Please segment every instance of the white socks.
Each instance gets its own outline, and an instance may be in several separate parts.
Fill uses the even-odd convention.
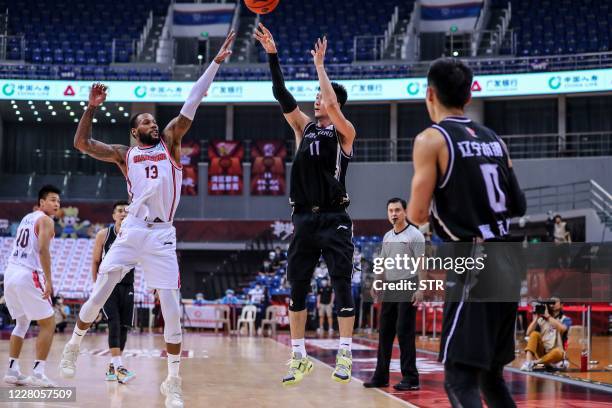
[[[15,370],[19,372],[20,372],[20,368],[18,359],[9,357],[9,369]]]
[[[306,339],[303,338],[299,339],[291,339],[292,351],[294,353],[300,353],[302,357],[303,358],[307,356],[306,350],[305,347],[305,340]]]
[[[119,367],[123,366],[122,359],[122,357],[120,356],[114,356],[111,358],[111,362],[115,368],[119,368]]]
[[[179,375],[180,359],[180,354],[178,355],[174,355],[169,353],[167,354],[168,372],[168,376],[171,377],[178,377]]]
[[[34,364],[33,369],[34,374],[40,375],[44,375],[45,368],[46,362],[43,360],[35,360]]]
[[[352,339],[352,337],[340,337],[339,345],[339,349],[341,350],[344,349],[350,351],[351,351]]]
[[[80,345],[82,340],[87,332],[87,329],[83,330],[80,329],[75,325],[72,337],[69,341],[69,344],[76,345]]]

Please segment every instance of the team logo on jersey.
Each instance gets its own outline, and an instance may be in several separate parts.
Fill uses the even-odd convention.
[[[469,127],[465,127],[465,128],[469,134],[473,137],[477,138],[478,137],[476,133],[473,129]]]
[[[167,160],[167,157],[165,153],[160,153],[158,154],[144,154],[138,155],[134,157],[134,163],[138,163],[144,161],[152,161],[156,162],[160,161]]]

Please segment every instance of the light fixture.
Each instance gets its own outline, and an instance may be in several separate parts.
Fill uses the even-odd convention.
[[[124,109],[124,107],[123,106],[119,106],[118,109],[119,111],[123,111]]]
[[[48,108],[49,110],[53,110],[54,109],[52,105],[49,105]]]
[[[105,106],[101,106],[101,110],[104,111],[106,111],[106,107]]]
[[[112,118],[111,121],[111,123],[116,123],[116,119]]]
[[[85,104],[82,100],[80,103],[81,106],[85,106]]]
[[[126,111],[124,114],[124,117],[128,117],[129,115]]]
[[[33,103],[33,101],[29,100],[28,103],[30,105],[34,104]]]
[[[98,121],[95,117],[93,120],[93,123],[97,123]]]
[[[87,110],[87,106],[83,106],[83,110],[86,111]]]
[[[20,111],[18,110],[17,110],[14,112],[18,115],[20,115]]]
[[[24,120],[23,117],[19,117],[18,120],[21,122]]]
[[[43,120],[39,117],[35,120],[37,120],[37,122],[41,122]]]
[[[35,109],[35,105],[31,104],[33,105],[30,105],[31,110],[32,109]]]
[[[74,116],[76,114],[72,111],[68,114],[70,114],[70,116]]]
[[[71,110],[71,107],[69,106],[64,107],[67,109],[65,110]]]
[[[45,101],[45,104],[48,105],[50,104],[50,101]]]
[[[62,103],[65,107],[68,103],[66,101],[63,101]]]
[[[110,112],[106,112],[106,116],[109,117],[111,116],[111,113]]]
[[[11,104],[15,104],[15,100],[11,100]]]
[[[35,110],[33,113],[36,117],[38,115],[38,111]]]
[[[54,111],[52,111],[51,114],[52,116],[56,116],[56,112]]]
[[[74,117],[74,122],[77,123],[79,122],[79,119],[75,118]]]
[[[15,104],[14,103],[12,107],[15,109],[18,109],[18,106]]]

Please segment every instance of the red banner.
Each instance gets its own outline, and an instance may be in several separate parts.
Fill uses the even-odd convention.
[[[208,173],[208,191],[209,195],[241,195],[243,190],[243,175],[242,160],[244,156],[244,150],[241,142],[235,141],[215,140],[210,143],[208,151],[210,162]]]
[[[183,167],[183,178],[181,192],[182,195],[198,195],[198,163],[200,155],[200,147],[199,143],[192,141],[184,141],[181,146],[181,150],[180,161]]]
[[[251,195],[285,195],[285,160],[287,153],[284,140],[260,140],[253,144],[251,152],[252,165],[251,170]]]

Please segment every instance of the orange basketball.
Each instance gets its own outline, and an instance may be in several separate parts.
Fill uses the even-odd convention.
[[[280,0],[243,0],[248,9],[257,14],[265,14],[269,13],[275,9],[279,3]]]

